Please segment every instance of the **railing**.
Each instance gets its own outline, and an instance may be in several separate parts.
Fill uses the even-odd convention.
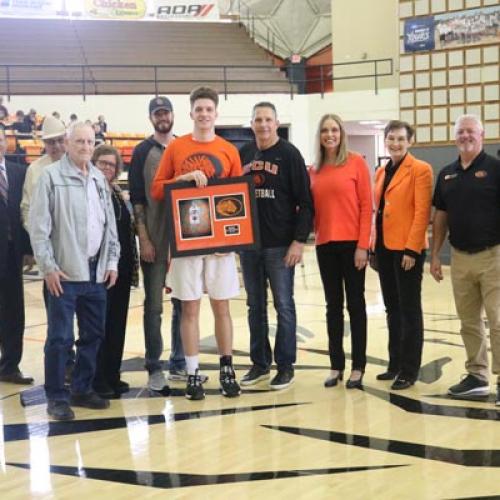
[[[273,54],[281,53],[286,54],[292,54],[292,49],[284,39],[269,24],[265,22],[266,17],[255,14],[253,10],[246,4],[244,0],[232,0],[230,10],[232,14],[236,14],[238,22],[244,27],[252,40],[265,48],[269,52]]]
[[[361,61],[302,67],[303,77],[293,67],[288,80],[263,78],[257,79],[247,79],[248,72],[255,74],[259,69],[264,75],[270,66],[166,65],[47,65],[38,64],[24,65],[20,64],[0,65],[0,94],[4,94],[10,99],[10,95],[42,94],[46,95],[65,94],[82,94],[84,101],[87,95],[100,94],[144,94],[151,93],[157,95],[161,92],[185,93],[198,84],[215,85],[227,99],[228,94],[239,93],[265,93],[283,91],[283,86],[287,87],[292,99],[299,89],[314,85],[322,96],[331,88],[333,82],[341,80],[373,79],[374,84],[373,89],[377,95],[379,88],[379,79],[394,74],[393,60],[387,58]],[[337,69],[341,72],[340,68],[359,69],[359,73],[342,76],[334,75]],[[168,85],[181,84],[183,90],[168,89]],[[318,77],[307,78],[305,74],[306,69],[308,73],[314,70]],[[287,68],[276,68],[276,71],[287,71]],[[112,89],[98,87],[112,85]]]

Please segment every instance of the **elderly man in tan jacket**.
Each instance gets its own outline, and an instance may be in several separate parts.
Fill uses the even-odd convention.
[[[41,137],[44,143],[46,154],[30,164],[27,171],[23,189],[21,208],[22,221],[26,231],[28,228],[28,217],[31,201],[33,191],[40,176],[47,166],[59,160],[65,152],[65,142],[66,128],[62,121],[52,116],[46,116],[43,122]]]

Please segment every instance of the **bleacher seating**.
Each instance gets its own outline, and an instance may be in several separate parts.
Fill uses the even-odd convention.
[[[186,93],[199,84],[208,84],[220,91],[237,92],[289,92],[290,86],[283,73],[273,65],[266,52],[251,40],[244,29],[236,23],[147,22],[81,21],[30,19],[0,19],[0,94],[44,94],[100,94],[155,93],[153,65],[171,66],[157,69],[158,89],[159,93]],[[9,66],[10,84],[7,88],[7,65],[34,65],[21,67]],[[85,65],[85,87],[82,83],[82,68],[74,65]],[[221,81],[225,77],[221,64],[226,65],[226,89]],[[39,65],[61,65],[53,70]],[[22,32],[22,51],[18,46]]]

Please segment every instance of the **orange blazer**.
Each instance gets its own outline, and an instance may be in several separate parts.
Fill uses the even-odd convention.
[[[408,153],[392,179],[384,194],[385,204],[383,216],[383,230],[384,246],[391,250],[400,250],[409,249],[419,253],[424,249],[428,248],[427,230],[430,219],[432,194],[433,174],[431,166],[427,163],[417,159]],[[377,214],[385,177],[385,167],[380,167],[375,173],[375,209]],[[372,249],[375,248],[376,234],[372,241]]]

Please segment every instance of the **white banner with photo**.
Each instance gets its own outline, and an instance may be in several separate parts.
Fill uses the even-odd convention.
[[[477,44],[500,43],[500,7],[496,6],[460,11],[434,16],[436,34],[435,39],[435,48],[438,49],[466,46]]]
[[[63,6],[61,0],[0,0],[0,17],[39,18],[55,18],[60,16]]]

